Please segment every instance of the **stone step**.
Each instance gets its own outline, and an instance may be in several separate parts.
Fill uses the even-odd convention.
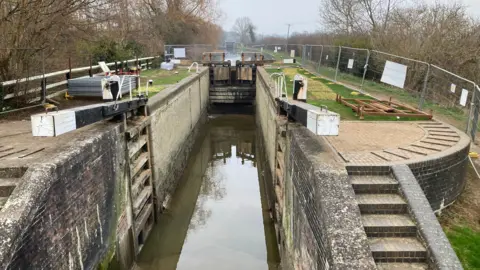
[[[429,266],[425,263],[377,263],[377,269],[380,270],[427,270]]]
[[[9,197],[21,179],[19,178],[0,178],[0,197]]]
[[[406,213],[407,209],[407,204],[400,195],[394,194],[356,194],[356,199],[358,203],[359,208],[362,214],[401,214]]]
[[[354,190],[356,194],[365,193],[398,193],[398,183],[396,179],[389,175],[350,175],[350,181],[352,185]]]
[[[427,252],[425,247],[418,239],[409,237],[405,238],[393,237],[395,238],[370,238],[368,239],[374,260],[377,262],[407,262],[418,263],[426,261]]]
[[[362,220],[366,233],[368,237],[416,237],[416,225],[409,216],[405,215],[385,214],[386,215],[370,214],[362,215]]]

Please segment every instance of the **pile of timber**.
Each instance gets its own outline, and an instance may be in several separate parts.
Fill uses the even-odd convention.
[[[404,117],[424,119],[432,119],[433,115],[414,108],[406,104],[401,103],[392,101],[392,97],[388,101],[384,100],[363,99],[351,98],[344,98],[337,94],[336,97],[337,102],[349,107],[354,111],[355,111],[359,119],[363,120],[365,115],[372,116],[383,116]]]

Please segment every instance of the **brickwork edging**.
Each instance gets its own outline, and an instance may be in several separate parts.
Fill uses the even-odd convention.
[[[401,192],[408,204],[409,210],[417,225],[421,239],[426,243],[429,255],[429,264],[431,268],[443,270],[452,269],[463,269],[463,268],[455,252],[451,246],[436,217],[424,193],[412,172],[407,165],[395,165],[391,167],[394,176],[399,182]]]

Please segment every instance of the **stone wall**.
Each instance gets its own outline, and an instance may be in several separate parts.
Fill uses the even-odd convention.
[[[209,95],[209,81],[207,69],[201,69],[201,73],[197,76],[190,77],[173,87],[162,91],[150,100],[148,106],[151,118],[151,145],[153,156],[153,163],[154,185],[157,198],[157,202],[162,203],[171,196],[187,164],[189,156],[197,135],[202,124],[206,121]]]
[[[58,154],[30,165],[23,177],[20,185],[16,187],[0,213],[0,269],[95,269],[104,267],[112,259],[114,252],[132,250],[125,246],[132,242],[125,241],[129,225],[125,213],[127,198],[128,169],[130,165],[125,156],[126,146],[124,124],[105,121],[76,130],[72,140],[58,148]],[[164,90],[149,101],[148,108],[151,115],[151,147],[153,162],[154,182],[159,202],[157,212],[160,212],[163,199],[176,188],[176,183],[185,167],[199,127],[205,120],[208,101],[208,74],[206,69],[201,69],[200,74],[193,74],[179,83]]]
[[[326,142],[303,127],[289,122],[286,127],[288,131],[285,140],[286,147],[284,165],[284,179],[279,179],[283,186],[282,203],[283,207],[279,227],[281,231],[277,236],[285,239],[279,239],[282,256],[283,269],[375,269],[375,265],[369,249],[352,188],[348,181],[347,172],[339,162],[330,147]],[[257,75],[257,97],[256,104],[257,124],[262,135],[265,152],[267,160],[266,168],[273,176],[276,167],[277,143],[282,138],[280,130],[275,101],[272,95],[273,85],[268,75],[263,68],[259,68]],[[271,210],[275,209],[275,205],[270,205]]]
[[[100,123],[86,128],[78,133],[76,139],[66,146],[61,153],[42,163],[31,165],[23,177],[23,181],[13,192],[0,214],[0,237],[2,244],[0,249],[1,269],[91,269],[96,268],[101,259],[107,255],[110,247],[115,241],[116,210],[122,207],[120,196],[124,181],[125,147],[121,125]]]

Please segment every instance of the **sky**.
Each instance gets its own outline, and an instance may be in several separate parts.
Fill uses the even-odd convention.
[[[291,24],[290,33],[295,32],[312,32],[319,28],[319,11],[320,0],[225,0],[217,0],[218,6],[224,14],[220,22],[224,30],[230,31],[234,24],[236,18],[245,16],[250,17],[253,22],[257,27],[257,33],[261,35],[276,34],[286,36],[288,27],[287,24]],[[480,0],[456,0],[467,6],[469,14],[480,20]],[[442,1],[450,3],[454,0],[422,0],[428,3],[433,3],[436,1]]]

